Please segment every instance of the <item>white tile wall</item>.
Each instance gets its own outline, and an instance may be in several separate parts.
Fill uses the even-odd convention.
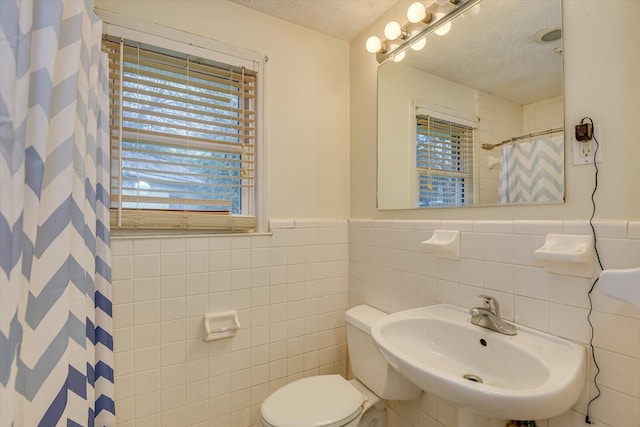
[[[543,245],[545,233],[583,234],[591,231],[587,222],[579,221],[425,221],[356,220],[350,222],[349,259],[350,307],[365,302],[388,313],[438,302],[446,302],[466,307],[478,304],[477,294],[487,293],[498,298],[504,316],[518,323],[588,345],[591,330],[586,320],[589,302],[586,295],[592,284],[592,280],[548,273],[533,261],[533,251]],[[592,293],[594,311],[591,318],[594,324],[596,353],[601,371],[599,380],[602,396],[592,405],[591,419],[602,427],[640,427],[640,310],[630,305],[602,295],[597,289]],[[598,235],[598,248],[605,268],[628,268],[640,266],[640,221],[602,221],[595,224]],[[425,392],[420,399],[410,402],[389,402],[389,427],[454,427],[456,420],[456,408]],[[436,228],[461,230],[462,259],[458,261],[438,259],[421,251],[417,243],[428,238]],[[591,364],[582,397],[572,410],[558,417],[538,422],[541,427],[583,427],[586,403],[596,393],[591,381],[596,368]]]
[[[336,373],[346,374],[346,338],[343,317],[348,304],[348,226],[345,220],[278,220],[272,222],[273,235],[145,238],[114,238],[112,242],[115,366],[117,421],[119,426],[188,426],[245,427],[258,423],[260,403],[273,391],[288,382],[310,375]],[[205,343],[202,339],[202,317],[205,312],[237,309],[242,328],[233,339]]]
[[[257,423],[260,403],[269,393],[290,381],[312,374],[346,372],[346,339],[343,317],[346,308],[364,302],[388,312],[445,301],[467,307],[476,304],[478,293],[486,292],[498,297],[504,315],[515,322],[586,344],[590,335],[586,294],[592,283],[586,279],[550,274],[534,263],[532,252],[543,244],[545,233],[585,234],[591,229],[582,221],[432,221],[360,220],[326,220],[289,219],[272,221],[272,236],[240,236],[141,238],[117,238],[112,241],[117,419],[119,426],[188,426],[245,427]],[[599,381],[603,395],[592,407],[592,418],[602,427],[633,427],[640,418],[640,310],[600,294],[596,289],[593,295],[596,352],[601,370]],[[640,221],[597,221],[601,259],[607,268],[628,268],[640,265]],[[455,426],[456,408],[425,392],[418,401],[389,403],[389,427]],[[202,313],[237,308],[243,328],[233,339],[209,343],[202,342]],[[421,251],[418,243],[440,228],[462,230],[462,260],[456,261],[438,259]],[[573,410],[555,419],[538,421],[541,427],[582,427],[586,402],[595,392],[589,378],[583,396]],[[588,378],[596,371],[591,365]]]
[[[523,133],[530,133],[555,128],[562,127],[564,122],[563,97],[559,96],[523,106]]]

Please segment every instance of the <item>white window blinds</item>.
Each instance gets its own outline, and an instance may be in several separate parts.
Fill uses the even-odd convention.
[[[139,43],[105,38],[103,48],[109,55],[110,82],[111,154],[111,188],[112,228],[141,228],[235,230],[241,231],[255,229],[255,119],[256,73],[243,67],[235,67]]]
[[[416,154],[417,182],[420,207],[433,206],[454,206],[473,205],[474,196],[473,173],[473,152],[474,128],[426,115],[416,115],[417,130],[416,135]]]

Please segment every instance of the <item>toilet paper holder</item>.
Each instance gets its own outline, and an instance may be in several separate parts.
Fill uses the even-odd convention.
[[[236,310],[232,311],[228,311],[215,313],[206,313],[204,316],[204,335],[203,340],[207,342],[233,337],[240,326]]]

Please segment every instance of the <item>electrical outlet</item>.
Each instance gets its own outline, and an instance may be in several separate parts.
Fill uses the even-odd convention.
[[[594,128],[594,137],[589,141],[578,141],[575,139],[575,135],[572,131],[573,153],[573,164],[577,165],[594,164],[594,156],[596,149],[596,144],[595,139],[597,138],[598,142],[597,159],[598,163],[602,162],[602,141],[600,125],[596,125]]]
[[[581,159],[585,159],[591,157],[593,157],[595,149],[595,142],[592,138],[592,140],[586,141],[578,141],[579,151],[579,156]]]

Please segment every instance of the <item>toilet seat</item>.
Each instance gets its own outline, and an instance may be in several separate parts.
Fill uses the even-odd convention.
[[[339,427],[345,425],[361,414],[365,398],[361,393],[340,375],[323,375],[300,379],[285,386],[272,394],[263,402],[261,412],[263,424],[267,426],[280,427]]]

